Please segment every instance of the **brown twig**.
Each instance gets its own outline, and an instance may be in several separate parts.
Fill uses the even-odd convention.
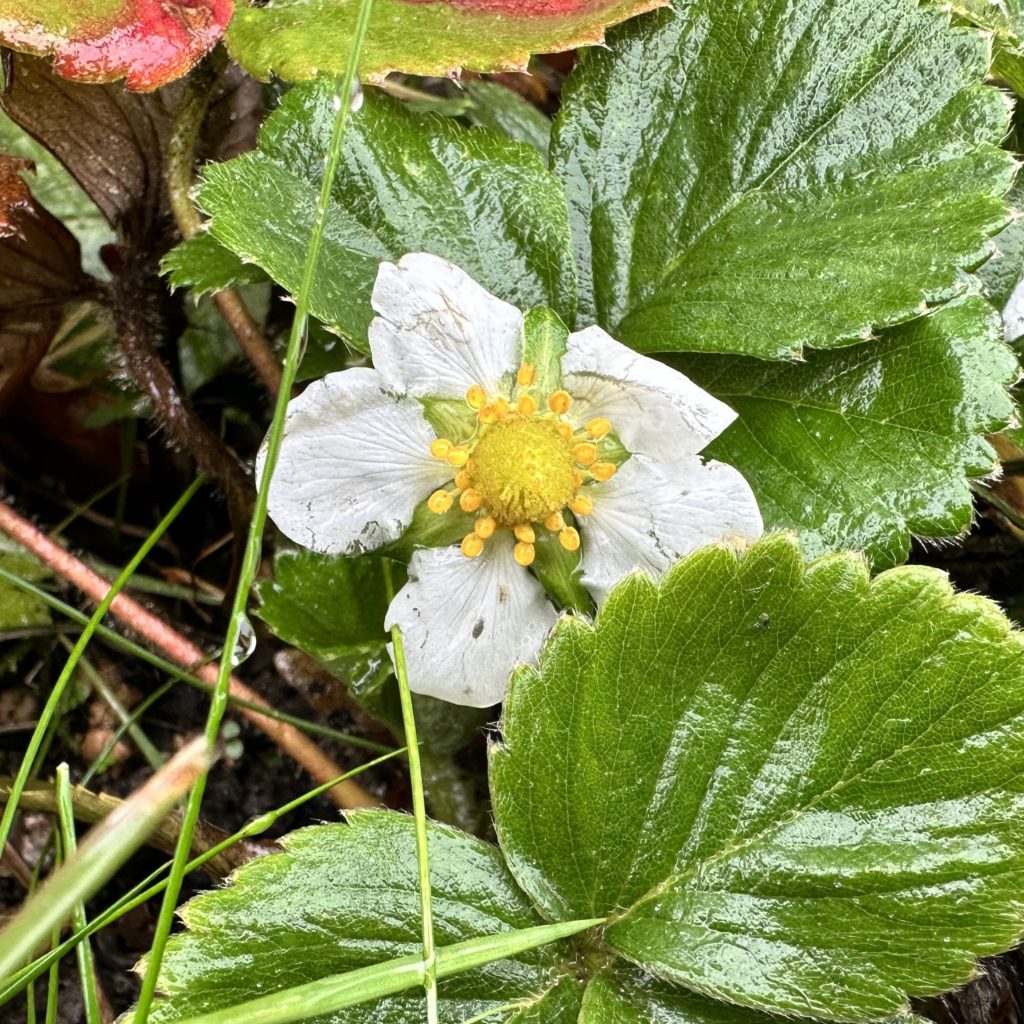
[[[61,577],[71,582],[97,604],[109,591],[110,583],[40,531],[6,503],[0,501],[0,530],[29,550]],[[218,673],[216,665],[210,663],[205,653],[161,619],[123,593],[116,596],[110,611],[124,623],[159,649],[172,660],[211,685],[215,685]],[[342,774],[342,770],[311,741],[293,726],[246,708],[239,708],[240,712],[272,739],[281,749],[303,767],[319,785]],[[328,793],[338,806],[345,808],[378,806],[379,802],[353,780],[346,780],[333,787]],[[233,674],[230,680],[230,693],[238,698],[268,709],[269,704]]]
[[[189,239],[202,229],[202,221],[191,196],[195,158],[200,129],[208,107],[211,91],[217,77],[213,67],[203,67],[194,72],[187,81],[184,97],[176,115],[167,149],[166,180],[170,205],[182,238]],[[281,381],[281,366],[271,347],[236,289],[230,288],[214,294],[213,298],[221,315],[235,334],[243,352],[271,395],[276,397]]]

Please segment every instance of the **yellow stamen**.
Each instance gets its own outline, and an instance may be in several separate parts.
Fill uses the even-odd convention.
[[[443,438],[438,438],[431,442],[430,447],[431,454],[438,459],[446,459],[453,446],[451,441]]]
[[[532,544],[536,541],[534,529],[529,524],[523,523],[515,526],[513,530],[515,536],[517,540],[527,544]]]
[[[577,491],[583,484],[583,478],[582,474],[577,471],[574,471],[573,476],[574,487]]]
[[[503,419],[508,415],[510,409],[509,403],[503,398],[500,397],[494,400],[492,407],[499,421]]]
[[[519,367],[517,374],[517,383],[519,387],[529,387],[534,383],[536,375],[535,367],[531,364],[525,363]]]
[[[527,567],[533,563],[535,556],[535,549],[533,544],[524,542],[518,542],[514,548],[514,557],[516,562],[522,566]]]
[[[517,402],[517,410],[520,415],[528,417],[534,415],[537,410],[537,404],[533,397],[528,394],[521,395]]]
[[[473,385],[467,391],[465,396],[466,401],[470,408],[477,412],[481,410],[486,403],[486,393],[481,385]]]
[[[472,512],[477,510],[481,504],[481,497],[478,491],[470,487],[462,492],[459,503],[461,508],[465,512]]]
[[[573,450],[574,457],[579,464],[585,466],[591,466],[597,461],[598,455],[597,447],[593,443],[585,442],[576,445]]]
[[[479,411],[478,416],[479,421],[485,425],[492,425],[498,421],[498,415],[492,405],[486,405]]]
[[[483,541],[493,536],[496,529],[496,522],[491,516],[485,516],[477,519],[474,525],[474,534]]]
[[[468,473],[464,470],[460,470],[455,476],[454,483],[457,489],[461,491],[470,487],[470,478]]]
[[[559,415],[565,414],[571,406],[572,402],[571,396],[564,390],[558,390],[551,395],[548,400],[549,409],[553,412]]]
[[[606,462],[596,462],[588,468],[594,479],[603,482],[609,480],[615,473],[617,468],[614,463]]]
[[[573,513],[577,515],[587,516],[591,514],[593,510],[593,500],[589,495],[581,494],[572,501],[569,506]]]
[[[580,546],[580,537],[578,531],[571,527],[567,527],[558,533],[559,542],[565,549],[572,552],[578,550]]]
[[[612,429],[612,424],[607,418],[599,417],[590,420],[586,425],[586,430],[594,440],[604,438]]]
[[[469,460],[469,453],[466,448],[460,446],[456,446],[451,448],[447,456],[447,462],[452,466],[458,468],[464,467]]]
[[[572,426],[569,423],[561,422],[555,426],[562,439],[568,442],[572,440],[574,433]]]
[[[460,545],[463,555],[469,558],[477,557],[484,550],[484,540],[474,533],[470,533],[464,537]]]
[[[544,521],[544,525],[546,529],[552,532],[558,532],[565,528],[564,515],[560,512],[556,512],[547,517]]]
[[[448,511],[451,507],[453,503],[452,497],[446,490],[437,490],[430,495],[427,501],[428,509],[435,514],[442,514]]]

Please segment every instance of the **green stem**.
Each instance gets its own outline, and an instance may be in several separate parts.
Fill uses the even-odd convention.
[[[50,694],[21,762],[0,822],[0,849],[6,843],[21,794],[30,776],[32,768],[49,726],[54,717],[77,664],[100,623],[118,594],[145,558],[206,480],[200,476],[186,491],[143,543],[135,555],[116,579],[86,624]]]
[[[333,184],[341,161],[341,146],[352,103],[359,57],[372,10],[372,0],[361,0],[347,67],[336,96],[337,111],[313,228],[296,302],[296,308],[271,425],[268,434],[264,472],[260,482],[221,656],[217,683],[213,693],[204,736],[210,748],[215,746],[222,718],[227,707],[233,655],[246,619],[246,605],[260,562],[270,483],[281,448],[286,410],[301,358],[308,320],[310,297],[320,249],[325,231]],[[145,1024],[154,998],[161,966],[187,864],[192,832],[198,820],[207,777],[204,772],[192,790],[166,888],[134,1017],[135,1024]]]

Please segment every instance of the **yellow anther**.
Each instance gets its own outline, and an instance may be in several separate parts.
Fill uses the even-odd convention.
[[[526,544],[533,544],[536,538],[534,529],[529,524],[523,523],[515,526],[513,530],[515,536],[517,540]]]
[[[572,402],[571,396],[564,390],[558,390],[551,395],[548,400],[549,409],[553,412],[559,415],[565,414],[571,406]]]
[[[574,457],[579,464],[585,466],[591,466],[597,461],[598,455],[597,445],[587,442],[576,445],[573,450]]]
[[[535,549],[533,544],[524,542],[520,542],[515,545],[513,553],[516,562],[525,567],[529,566],[533,563],[535,556]]]
[[[589,435],[596,440],[604,437],[612,430],[612,424],[607,418],[599,417],[590,420],[586,425],[586,429]]]
[[[472,512],[477,510],[481,504],[481,497],[478,491],[470,487],[461,494],[459,503],[461,509],[465,512]]]
[[[574,514],[579,515],[586,516],[591,514],[593,510],[593,499],[588,495],[582,494],[577,496],[574,500],[570,502],[570,508]]]
[[[471,409],[478,412],[486,405],[486,393],[481,385],[473,385],[467,391],[465,397],[467,403]]]
[[[575,490],[579,490],[580,487],[582,487],[584,480],[582,474],[578,471],[573,471],[573,481]]]
[[[575,551],[579,549],[581,543],[579,534],[577,530],[571,527],[567,527],[558,533],[559,542],[567,551]]]
[[[493,405],[486,405],[479,411],[478,416],[479,421],[485,425],[491,425],[497,422],[499,417]]]
[[[517,410],[521,416],[531,416],[535,414],[537,410],[537,404],[533,397],[528,394],[521,395],[517,402]]]
[[[476,557],[484,550],[484,540],[475,533],[470,533],[464,537],[460,545],[462,553],[467,557],[472,558]]]
[[[617,468],[614,463],[608,462],[596,462],[588,468],[594,479],[603,482],[609,480],[615,473]]]
[[[447,456],[447,461],[452,467],[459,468],[465,466],[469,459],[469,452],[464,447],[456,446],[451,448]]]
[[[455,476],[454,481],[455,487],[459,490],[466,490],[470,485],[471,479],[468,473],[464,470],[460,470]]]
[[[566,441],[571,441],[574,435],[574,431],[572,427],[569,423],[561,422],[555,425],[559,435]]]
[[[446,459],[453,446],[449,440],[442,438],[438,438],[431,442],[430,447],[431,454],[435,457],[441,459]]]
[[[501,420],[506,417],[510,410],[509,403],[503,398],[499,397],[493,402],[492,407],[498,419]]]
[[[442,514],[448,511],[452,507],[453,501],[452,497],[446,490],[437,490],[430,495],[427,501],[428,510],[436,514]]]
[[[535,367],[531,364],[525,363],[519,367],[517,374],[517,385],[524,388],[529,387],[534,383],[536,375]]]
[[[557,512],[550,515],[545,519],[543,524],[547,530],[554,532],[558,532],[565,528],[564,516],[561,512]]]
[[[485,516],[477,519],[474,525],[474,534],[483,541],[493,536],[496,529],[496,522],[491,516]]]

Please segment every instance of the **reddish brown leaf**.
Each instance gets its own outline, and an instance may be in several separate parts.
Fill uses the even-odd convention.
[[[234,0],[0,0],[0,42],[14,49],[42,56],[52,56],[55,70],[64,77],[81,82],[102,83],[125,78],[130,89],[148,92],[185,74],[217,42],[232,17]]]

